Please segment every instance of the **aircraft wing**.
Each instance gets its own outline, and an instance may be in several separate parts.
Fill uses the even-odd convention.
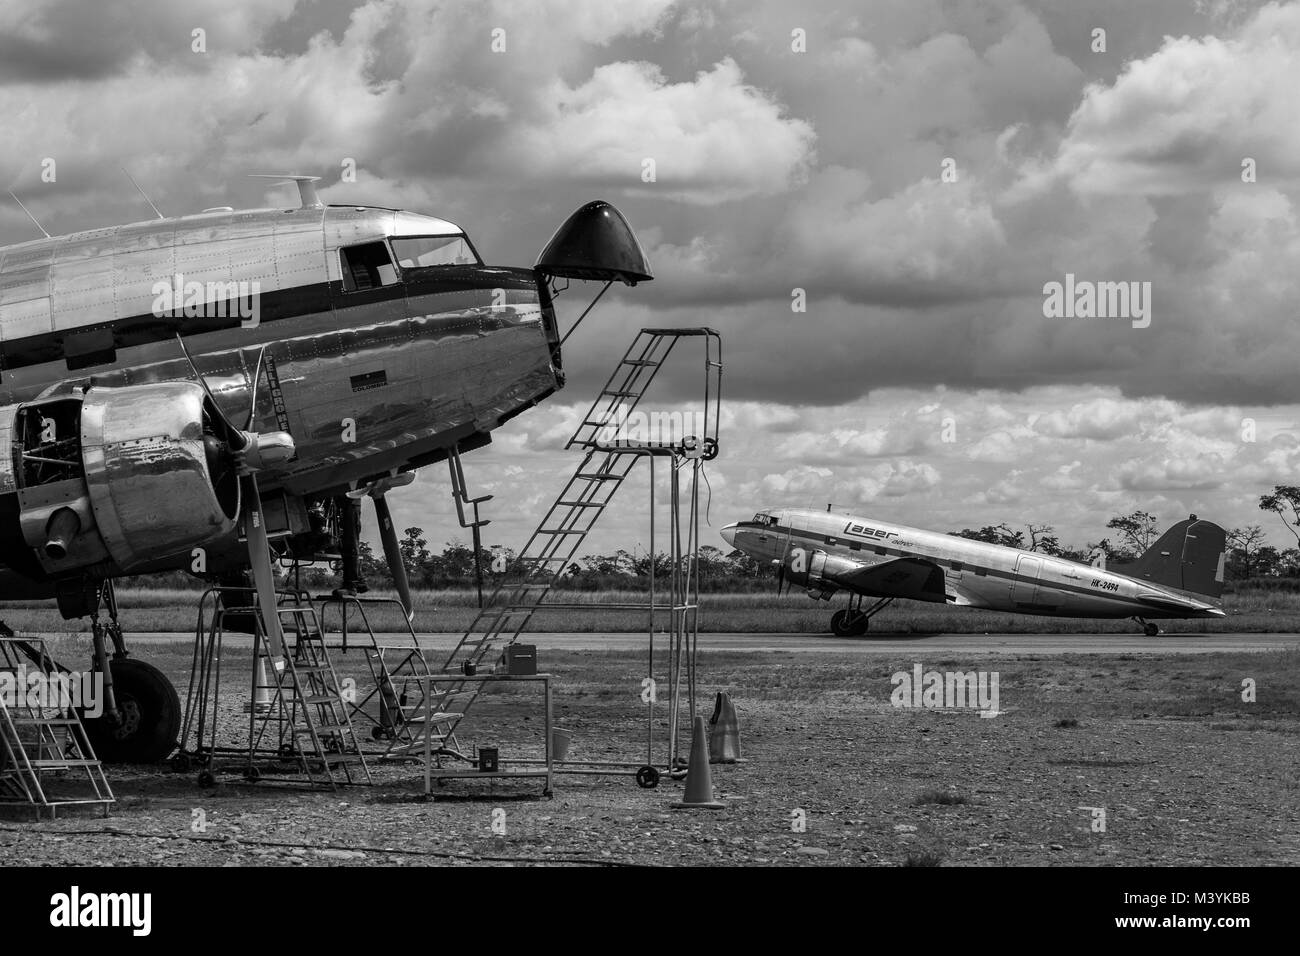
[[[946,601],[944,572],[937,564],[920,558],[899,558],[893,560],[840,573],[835,576],[838,583],[844,587],[870,594],[936,602]]]

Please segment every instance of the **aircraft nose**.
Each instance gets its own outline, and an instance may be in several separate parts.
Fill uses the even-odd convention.
[[[730,546],[735,547],[735,540],[737,528],[737,524],[733,523],[722,528],[719,532],[721,536]]]

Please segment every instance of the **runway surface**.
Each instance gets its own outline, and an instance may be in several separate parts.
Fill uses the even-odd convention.
[[[863,655],[977,654],[1034,655],[1097,654],[1184,654],[1234,652],[1256,652],[1300,649],[1300,634],[1171,634],[1150,638],[1136,634],[951,634],[841,638],[818,634],[746,633],[700,633],[699,652],[780,652]],[[528,632],[520,637],[521,643],[534,644],[541,649],[597,651],[644,651],[648,637],[643,633]],[[128,644],[144,645],[193,641],[193,634],[169,633],[128,633]],[[420,637],[422,648],[451,650],[460,634],[433,634]],[[380,644],[403,645],[409,641],[408,634],[379,634]],[[226,646],[247,647],[251,641],[247,635],[225,635]],[[666,635],[656,635],[656,646],[666,646]],[[338,634],[330,633],[331,643],[337,642]]]

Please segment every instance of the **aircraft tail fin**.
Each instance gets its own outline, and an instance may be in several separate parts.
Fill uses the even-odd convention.
[[[1193,515],[1171,527],[1133,564],[1122,571],[1129,576],[1200,595],[1218,599],[1223,593],[1226,550],[1226,533],[1222,527]]]

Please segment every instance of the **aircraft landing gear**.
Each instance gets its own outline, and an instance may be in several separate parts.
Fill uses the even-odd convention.
[[[831,630],[834,635],[840,637],[861,636],[866,633],[869,628],[869,619],[860,612],[849,608],[836,611],[831,618]]]
[[[98,597],[107,607],[109,623],[100,623],[98,601],[90,607],[94,650],[94,671],[103,678],[99,700],[89,701],[99,713],[91,715],[83,708],[80,716],[96,756],[105,763],[154,763],[164,761],[175,748],[181,723],[181,709],[177,692],[163,672],[149,663],[128,657],[121,628],[117,619],[118,610],[112,581],[105,580]]]
[[[831,630],[834,635],[840,637],[860,637],[868,632],[871,618],[895,599],[891,597],[883,598],[864,611],[862,607],[862,596],[851,597],[850,607],[835,612],[831,619]]]
[[[1157,624],[1147,621],[1140,617],[1133,618],[1142,628],[1146,637],[1157,637],[1161,632]]]

